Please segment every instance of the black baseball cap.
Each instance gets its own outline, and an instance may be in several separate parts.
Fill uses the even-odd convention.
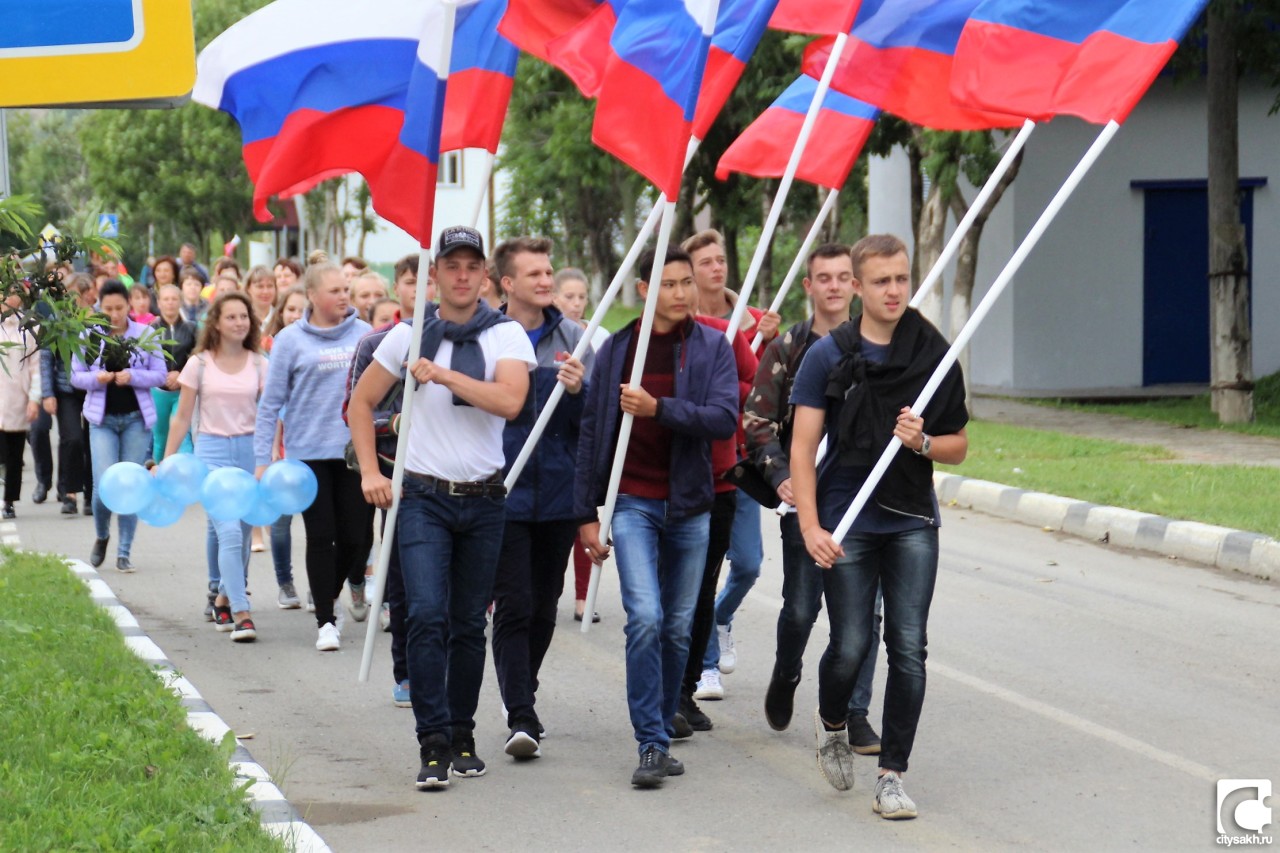
[[[478,253],[481,258],[485,257],[483,238],[477,230],[464,226],[454,226],[443,229],[439,237],[435,257],[438,260],[460,249],[470,249]]]

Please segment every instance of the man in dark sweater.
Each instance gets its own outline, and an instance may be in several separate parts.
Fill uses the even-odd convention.
[[[597,353],[581,422],[575,490],[576,514],[585,521],[580,528],[581,541],[597,564],[607,558],[611,549],[603,542],[596,508],[604,503],[622,412],[635,417],[611,528],[617,548],[619,584],[628,622],[625,627],[628,707],[641,759],[631,779],[636,787],[657,787],[667,776],[683,774],[683,764],[670,756],[669,748],[689,646],[689,632],[705,560],[713,498],[711,442],[733,436],[738,426],[738,386],[732,351],[723,334],[694,322],[695,286],[688,253],[672,248],[664,258],[652,335],[639,388],[626,385],[637,352],[638,320],[612,336]],[[641,259],[641,271],[652,270],[653,256]],[[650,283],[638,282],[640,296],[647,297]]]

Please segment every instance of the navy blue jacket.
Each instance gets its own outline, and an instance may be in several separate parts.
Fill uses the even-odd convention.
[[[511,521],[530,522],[575,519],[572,491],[583,403],[588,387],[584,378],[584,387],[576,394],[564,394],[539,442],[506,500],[506,518]],[[531,373],[529,390],[522,412],[505,426],[503,437],[506,474],[517,457],[558,381],[559,363],[555,360],[558,353],[573,352],[582,337],[583,331],[574,321],[566,319],[556,308],[545,308],[542,334],[535,348],[538,367]],[[587,374],[591,371],[593,356],[589,348],[582,360]]]
[[[710,510],[715,497],[711,457],[711,441],[735,436],[739,421],[739,386],[733,351],[723,333],[690,321],[687,338],[676,348],[675,396],[658,400],[657,422],[673,431],[668,512],[674,518],[684,518]],[[638,327],[638,319],[612,336],[597,354],[582,418],[574,496],[576,517],[583,522],[598,518],[596,508],[604,503],[621,417],[620,398],[624,367],[630,342]]]

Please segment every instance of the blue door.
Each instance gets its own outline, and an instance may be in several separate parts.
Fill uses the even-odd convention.
[[[1205,181],[1134,184],[1145,191],[1144,287],[1144,385],[1208,383],[1210,375],[1208,207]],[[1241,210],[1249,253],[1252,258],[1252,188],[1257,182],[1242,182]]]

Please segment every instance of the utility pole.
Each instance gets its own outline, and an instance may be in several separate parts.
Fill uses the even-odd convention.
[[[8,198],[11,194],[7,133],[7,111],[0,108],[0,198]]]

